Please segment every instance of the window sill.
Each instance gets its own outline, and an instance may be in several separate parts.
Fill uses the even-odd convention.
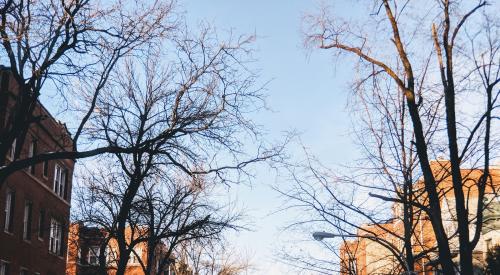
[[[5,233],[11,236],[14,236],[14,234],[15,233],[4,230],[4,234]]]

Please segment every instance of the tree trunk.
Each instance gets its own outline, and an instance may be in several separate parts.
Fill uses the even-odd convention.
[[[411,93],[407,98],[407,103],[412,121],[415,135],[417,154],[419,158],[422,171],[424,177],[425,189],[429,199],[430,215],[430,220],[435,234],[438,247],[439,261],[442,267],[444,274],[449,275],[454,275],[454,265],[452,259],[447,235],[444,229],[441,214],[440,202],[436,188],[437,188],[436,182],[432,171],[428,157],[426,141],[423,133],[423,129],[419,114],[417,105],[415,104],[414,93],[413,91],[405,91]]]
[[[133,199],[135,196],[140,186],[141,181],[136,170],[135,174],[132,178],[128,189],[125,194],[121,208],[117,218],[118,227],[117,228],[116,237],[119,249],[119,258],[116,275],[124,275],[126,268],[130,255],[130,250],[127,246],[126,233],[126,225],[128,214],[131,208]]]
[[[455,99],[453,86],[450,86],[445,92],[445,99],[447,119],[447,127],[452,177],[454,195],[455,197],[455,206],[457,217],[458,232],[460,252],[460,272],[464,274],[473,274],[472,257],[472,250],[470,249],[468,213],[463,190],[463,182],[460,167],[460,161],[458,151],[456,126],[455,109]]]

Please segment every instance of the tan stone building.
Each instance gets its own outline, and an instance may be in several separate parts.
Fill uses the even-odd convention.
[[[380,238],[386,241],[388,245],[401,249],[403,245],[402,241],[390,232],[401,236],[404,231],[402,219],[398,218],[401,214],[400,205],[394,205],[392,213],[394,219],[386,224],[370,225],[365,225],[358,230],[358,238],[353,240],[346,240],[340,247],[340,274],[355,274],[359,275],[378,274],[400,274],[403,269],[390,249],[377,242],[374,238]],[[491,202],[484,213],[484,224],[480,239],[474,251],[474,265],[480,270],[484,265],[487,252],[496,245],[500,245],[500,201],[498,195],[500,184],[500,168],[490,167],[492,184],[486,188],[485,198]],[[448,236],[452,236],[456,229],[456,218],[455,201],[449,169],[449,161],[432,161],[433,172],[439,183],[439,189],[444,227]],[[428,217],[421,211],[416,219],[412,242],[413,251],[417,254],[436,247],[436,242],[431,224]],[[482,174],[482,170],[474,169],[463,169],[462,174],[464,181],[463,189],[469,201],[468,208],[472,220],[477,207],[478,188],[475,184]],[[427,253],[425,257],[417,259],[414,267],[418,274],[436,274],[436,267],[437,251]],[[454,259],[458,264],[458,236],[450,239],[450,245]],[[423,182],[419,181],[415,185],[416,189],[423,193]],[[425,203],[425,196],[421,196],[420,203]],[[473,226],[471,226],[470,239],[474,233]]]

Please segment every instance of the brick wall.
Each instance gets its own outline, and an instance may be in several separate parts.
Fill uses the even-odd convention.
[[[74,160],[57,160],[35,165],[31,168],[18,171],[8,177],[5,183],[0,187],[0,261],[9,265],[9,274],[20,274],[21,269],[27,270],[28,274],[55,275],[65,274],[67,233],[69,221],[73,168]],[[24,142],[20,147],[20,159],[26,158],[30,153],[30,148],[34,142],[35,154],[43,152],[68,150],[71,146],[71,140],[65,126],[54,119],[42,105],[38,103],[33,114],[43,117],[41,121],[32,124]],[[2,70],[0,88],[0,131],[4,131],[5,121],[9,118],[11,108],[15,107],[18,88],[7,70]],[[61,249],[59,253],[53,253],[49,251],[52,218],[61,224]],[[66,175],[63,185],[65,190],[57,195],[54,189],[54,181],[56,174],[56,165],[65,171]],[[14,201],[12,205],[13,209],[11,222],[13,230],[5,230],[7,197],[9,192],[13,192]],[[27,203],[31,204],[31,213],[28,234],[25,234],[25,207]]]

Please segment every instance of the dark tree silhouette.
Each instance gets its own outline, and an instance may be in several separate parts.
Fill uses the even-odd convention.
[[[268,161],[281,161],[283,145],[267,148],[259,145],[253,157],[245,154],[243,141],[249,134],[260,141],[259,131],[245,115],[262,101],[260,90],[254,88],[255,75],[244,67],[248,52],[245,48],[252,38],[222,42],[215,40],[211,29],[205,27],[197,37],[186,33],[167,42],[172,44],[152,45],[146,59],[128,59],[118,75],[113,75],[113,84],[103,90],[95,105],[96,113],[89,122],[88,130],[91,140],[118,148],[130,148],[125,153],[117,152],[109,156],[101,156],[93,166],[105,167],[98,175],[87,180],[90,186],[82,188],[79,220],[90,222],[104,228],[108,236],[101,249],[103,254],[108,241],[117,243],[116,274],[124,274],[129,259],[137,245],[146,243],[149,253],[153,253],[161,245],[168,255],[160,262],[160,266],[168,265],[169,257],[176,246],[186,240],[216,236],[228,228],[236,228],[234,221],[238,218],[232,214],[223,215],[215,205],[203,201],[202,193],[221,183],[241,182],[243,178],[250,175],[247,168],[254,163]],[[141,264],[147,274],[158,271],[153,265],[155,261],[149,261]],[[106,272],[107,262],[102,253],[100,264],[102,274]],[[157,62],[165,57],[174,60],[167,64]],[[156,255],[148,254],[148,261]]]
[[[177,17],[173,11],[173,1],[151,1],[148,5],[134,1],[107,1],[97,2],[86,0],[58,1],[50,0],[37,1],[29,0],[25,1],[7,0],[0,3],[0,34],[2,41],[0,48],[0,61],[13,79],[19,86],[18,91],[12,91],[15,97],[13,106],[3,106],[9,109],[0,134],[0,186],[7,176],[18,170],[47,160],[84,158],[108,152],[127,151],[127,148],[119,148],[104,144],[95,147],[89,146],[85,130],[89,121],[95,113],[95,105],[104,87],[108,85],[109,78],[124,56],[140,55],[144,45],[150,43],[156,43],[157,39],[173,34],[177,24]],[[20,158],[20,150],[15,150],[16,155],[12,161],[6,161],[6,156],[12,145],[16,143],[17,149],[22,147],[28,130],[32,124],[45,119],[33,113],[42,95],[51,95],[58,104],[68,105],[70,101],[77,102],[79,110],[66,114],[72,119],[66,123],[71,127],[73,148],[67,151],[41,152],[32,157]]]
[[[306,17],[306,44],[320,49],[333,50],[338,54],[344,53],[353,56],[360,76],[356,83],[370,83],[372,88],[382,87],[383,97],[372,99],[388,118],[399,117],[388,105],[404,103],[404,117],[411,123],[395,125],[394,130],[405,125],[410,136],[405,143],[391,135],[382,137],[377,144],[383,149],[393,144],[394,152],[402,156],[394,162],[381,159],[378,153],[371,157],[377,160],[377,167],[395,169],[401,179],[396,180],[401,185],[405,179],[410,187],[412,178],[408,176],[408,168],[415,169],[422,175],[424,186],[423,195],[427,201],[426,206],[418,205],[416,200],[411,200],[412,190],[405,188],[397,191],[395,196],[386,196],[372,191],[371,196],[390,202],[402,203],[405,209],[411,211],[410,205],[418,207],[429,217],[437,243],[439,263],[445,274],[455,274],[449,239],[457,236],[459,245],[460,271],[465,274],[473,274],[472,253],[481,236],[485,203],[498,195],[496,191],[485,196],[491,183],[490,164],[497,156],[496,128],[499,92],[497,86],[500,81],[498,19],[490,14],[491,8],[486,1],[457,2],[447,1],[426,1],[417,5],[409,1],[374,1],[366,24],[356,25],[356,21],[349,22],[323,8],[318,15]],[[443,221],[443,210],[440,204],[439,177],[434,174],[431,168],[431,160],[443,156],[450,161],[445,174],[452,179],[453,187],[456,232],[446,232]],[[473,203],[463,185],[466,181],[472,181],[479,192]],[[482,176],[474,180],[461,173],[464,167],[480,169]],[[405,259],[411,263],[414,256],[407,247]],[[325,215],[334,215],[335,210],[324,208]],[[362,93],[371,92],[356,85],[355,90]],[[472,96],[476,100],[472,106],[466,99]],[[412,158],[404,154],[403,148],[417,158]],[[376,147],[368,147],[367,152],[373,152]],[[395,171],[381,171],[387,176]],[[362,109],[367,107],[361,104],[356,107]],[[407,237],[412,230],[405,230]],[[405,210],[404,217],[410,217]],[[477,204],[477,209],[469,206]],[[368,210],[365,215],[372,216]]]

